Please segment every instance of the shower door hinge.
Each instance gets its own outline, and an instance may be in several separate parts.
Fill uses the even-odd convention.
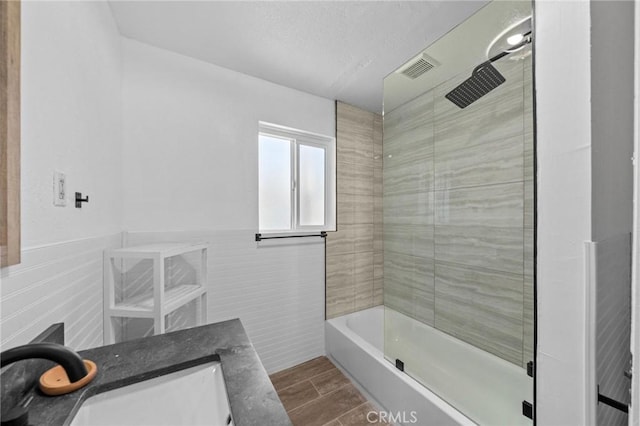
[[[398,370],[403,371],[404,371],[404,362],[399,359],[396,359],[395,361],[395,365]]]
[[[526,401],[522,401],[522,414],[526,417],[530,419],[533,419],[533,407],[531,403],[525,400]]]
[[[611,407],[621,411],[625,413],[629,412],[629,404],[622,402],[606,396],[600,393],[599,388],[599,384],[597,387],[597,397],[598,403],[603,403]]]
[[[533,377],[534,373],[534,365],[533,361],[529,361],[527,364],[526,371],[527,369],[527,374],[529,377]]]

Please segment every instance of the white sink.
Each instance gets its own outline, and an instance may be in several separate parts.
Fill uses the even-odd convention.
[[[221,426],[234,425],[230,420],[230,410],[226,388],[219,362],[210,362],[103,393],[90,397],[85,401],[72,421],[71,426],[103,426],[147,425],[151,426],[200,425]]]

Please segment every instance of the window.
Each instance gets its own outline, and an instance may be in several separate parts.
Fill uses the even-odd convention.
[[[335,230],[336,183],[335,174],[335,142],[334,138],[260,122],[259,127],[259,228],[261,232],[315,231],[319,230],[330,231]]]

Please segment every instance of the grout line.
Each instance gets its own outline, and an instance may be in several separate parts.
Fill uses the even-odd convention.
[[[332,368],[324,371],[313,376],[308,377],[308,380],[311,380],[328,373],[333,372],[336,368],[332,363]]]
[[[406,195],[427,194],[431,193],[462,190],[473,189],[481,189],[491,187],[521,183],[533,179],[526,179],[518,179],[505,181],[501,182],[487,183],[467,185],[456,186],[443,188],[437,188],[421,190],[401,191],[394,191],[388,195]]]
[[[293,412],[332,394],[339,391],[348,386],[354,386],[350,379],[347,377],[327,358],[332,367],[331,368],[313,376],[305,378],[276,392],[279,393],[291,387],[299,384],[303,382],[308,381],[317,393],[317,397],[312,399],[301,405],[287,411],[288,415]],[[311,380],[325,374],[334,372],[334,370],[339,372],[339,374],[347,378],[347,383],[343,384],[332,391],[324,394],[321,393]],[[358,391],[358,392],[366,401],[346,412],[341,413],[326,423],[325,425],[336,421],[342,426],[342,423],[337,419],[340,417],[370,402]]]
[[[353,385],[349,380],[349,383],[343,385],[330,392],[313,399],[291,410],[291,412],[292,412],[301,408],[316,401],[332,394],[340,390],[349,385],[353,386]],[[338,418],[337,417],[331,420],[332,421]]]
[[[301,380],[296,382],[286,387],[285,387],[275,391],[279,394],[279,393],[297,385],[298,385],[306,381],[310,381],[307,379],[303,379]]]
[[[309,380],[312,380],[324,375],[326,375],[330,373],[335,373],[336,370],[340,371],[332,363],[332,368],[331,368],[313,376],[309,377]]]
[[[311,380],[309,380],[310,383],[316,392],[318,393],[319,397],[323,396],[323,395]]]
[[[327,358],[324,356],[320,356],[301,363],[287,368],[273,373],[269,375],[270,380],[271,379],[275,376],[290,372],[303,365],[312,362],[310,361],[314,361],[319,358]]]
[[[440,260],[433,258],[434,267],[436,263],[440,263],[450,267],[461,267],[467,269],[475,269],[485,273],[491,273],[503,275],[507,275],[514,279],[518,279],[524,276],[524,269],[522,274],[518,272],[514,272],[501,270],[497,269],[489,268],[482,266],[471,265],[448,260]],[[407,255],[403,256],[410,257],[419,258],[419,256]],[[401,254],[400,252],[395,254]]]
[[[365,402],[351,409],[346,412],[345,412],[340,416],[339,417],[346,415],[356,410],[369,403],[368,400],[367,401],[365,397]]]
[[[333,370],[328,370],[321,373],[317,374],[313,376],[302,378],[302,379],[276,391],[277,393],[284,390],[288,389],[293,386],[297,385],[305,381],[310,381],[315,378],[324,374],[331,372]],[[334,365],[333,368],[337,370],[337,369]]]

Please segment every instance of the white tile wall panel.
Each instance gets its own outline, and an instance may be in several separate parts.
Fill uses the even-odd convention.
[[[630,354],[631,294],[631,243],[630,234],[624,234],[596,242],[596,379],[602,394],[624,403],[629,403],[630,399],[629,390],[631,381],[622,374],[629,368]],[[603,426],[624,425],[628,423],[628,415],[601,403],[597,407],[597,424]]]
[[[233,230],[228,231],[140,232],[128,233],[126,237],[128,245],[167,241],[195,241],[208,243],[208,323],[234,318],[240,318],[269,374],[324,354],[324,303],[325,297],[324,272],[324,241],[318,238],[255,242],[255,230]]]
[[[54,322],[64,322],[66,344],[76,349],[85,349],[102,344],[102,258],[104,249],[119,247],[121,240],[121,233],[108,236],[84,239],[46,245],[23,250],[21,264],[2,269],[0,275],[0,319],[1,343],[3,349],[27,343]]]

